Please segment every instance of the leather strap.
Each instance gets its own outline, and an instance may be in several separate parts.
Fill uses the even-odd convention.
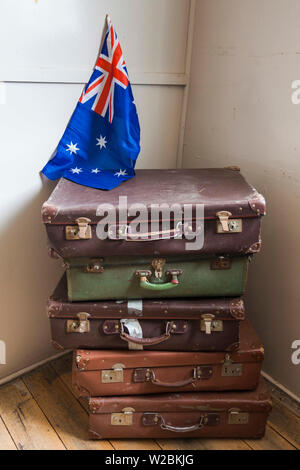
[[[144,345],[153,345],[158,344],[167,340],[170,338],[171,332],[172,322],[167,322],[166,326],[166,330],[164,334],[158,337],[148,338],[139,338],[133,337],[128,334],[124,332],[123,324],[121,322],[121,327],[120,338],[125,341],[130,342],[137,344]]]
[[[187,379],[179,381],[173,382],[164,382],[156,378],[155,373],[152,369],[142,368],[135,369],[133,376],[133,380],[135,383],[142,382],[150,382],[155,385],[168,388],[173,388],[183,387],[194,383],[198,380],[205,379],[211,379],[213,372],[213,366],[197,366],[192,369],[191,373],[191,377]]]
[[[150,372],[152,372],[150,380],[153,383],[151,384],[157,385],[163,387],[169,387],[167,388],[174,387],[183,387],[189,385],[193,383],[197,380],[197,377],[195,375],[195,368],[194,370],[194,376],[191,377],[185,380],[174,382],[173,383],[163,382],[157,379],[156,379],[155,375],[153,371]]]

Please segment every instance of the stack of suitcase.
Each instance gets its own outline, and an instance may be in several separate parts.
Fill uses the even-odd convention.
[[[265,214],[265,199],[244,180],[236,166],[223,169],[164,170],[138,170],[135,178],[108,192],[82,186],[62,178],[49,199],[43,206],[42,213],[49,240],[49,255],[63,258],[66,272],[47,304],[47,310],[50,320],[53,344],[60,349],[74,349],[73,383],[79,395],[89,397],[90,418],[89,431],[91,439],[113,438],[228,437],[258,438],[264,436],[266,420],[271,407],[269,394],[260,376],[264,350],[246,315],[242,296],[245,290],[249,260],[260,248],[261,217]],[[129,227],[139,212],[133,210],[143,205],[153,222],[153,208],[162,204],[173,209],[169,229],[165,229],[166,212],[160,212],[154,232],[149,217],[146,222],[147,231],[134,236]],[[203,232],[203,246],[190,243],[187,250],[187,233],[198,233]],[[202,224],[195,228],[198,207],[203,207]],[[107,222],[107,213],[117,208],[115,220]],[[98,237],[105,224],[109,238]],[[124,205],[126,195],[126,212],[120,202]]]

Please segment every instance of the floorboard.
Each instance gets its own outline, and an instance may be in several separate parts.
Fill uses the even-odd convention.
[[[283,405],[282,402],[273,397],[272,400],[273,407],[269,417],[268,423],[273,429],[287,440],[294,446],[298,449],[300,449],[300,418],[294,413]]]
[[[19,450],[63,450],[65,448],[58,435],[48,421],[40,408],[23,382],[19,379],[5,386],[0,389],[0,414],[14,442]]]
[[[261,439],[246,440],[246,443],[254,450],[297,450],[294,446],[267,424],[265,438]]]
[[[0,451],[5,450],[17,450],[17,448],[14,442],[5,425],[1,417],[0,418]]]
[[[244,441],[237,439],[209,439],[204,438],[200,439],[161,439],[157,440],[158,444],[160,445],[163,450],[228,450],[250,450],[250,448]]]
[[[92,441],[88,440],[88,416],[80,404],[56,374],[50,365],[46,365],[24,376],[23,380],[42,410],[68,450],[95,450],[99,449],[106,450],[112,449],[111,444],[107,441]]]

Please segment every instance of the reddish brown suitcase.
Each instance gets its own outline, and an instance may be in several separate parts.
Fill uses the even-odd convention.
[[[267,418],[271,408],[270,395],[262,379],[255,391],[229,392],[197,392],[154,395],[90,398],[89,403],[90,410],[89,429],[90,439],[149,438],[203,437],[218,438],[260,438],[264,436]]]
[[[239,323],[245,319],[244,304],[242,298],[194,299],[176,299],[120,301],[76,302],[67,302],[66,281],[64,276],[47,304],[47,312],[50,319],[53,344],[60,349],[145,349],[179,351],[232,351],[237,349],[239,345]]]
[[[264,351],[260,340],[247,319],[240,325],[240,349],[233,353],[217,352],[213,353],[197,352],[119,351],[107,351],[77,350],[74,354],[72,379],[74,387],[80,396],[104,396],[148,394],[165,392],[204,391],[247,390],[255,389],[259,380]]]
[[[61,179],[50,197],[43,205],[42,214],[47,231],[51,255],[59,254],[62,258],[141,255],[155,256],[186,253],[186,239],[179,234],[185,221],[190,230],[195,230],[196,205],[204,205],[204,247],[189,246],[189,253],[228,254],[250,254],[260,250],[260,239],[261,216],[265,214],[265,200],[252,186],[247,183],[236,167],[222,169],[143,170],[137,170],[134,178],[109,191],[85,187],[65,179]],[[148,214],[145,220],[147,229],[142,244],[141,238],[135,239],[130,234],[130,224],[136,216],[123,215],[122,210],[118,211],[119,197],[127,196],[127,207],[137,204],[143,204]],[[111,239],[102,240],[97,237],[96,230],[97,222],[104,225],[108,222],[104,217],[95,215],[100,204],[106,204],[117,209],[116,221],[111,223],[108,230],[111,234]],[[151,229],[149,215],[153,206],[167,204],[169,208],[175,203],[179,209],[172,217],[169,230],[163,230],[162,222],[170,217],[161,213],[151,219],[160,221],[157,232]],[[190,205],[192,212],[183,219],[182,214],[185,205]]]

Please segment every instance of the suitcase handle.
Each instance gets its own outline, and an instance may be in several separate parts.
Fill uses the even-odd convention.
[[[163,382],[157,379],[156,380],[155,374],[153,370],[147,370],[146,374],[146,380],[152,381],[150,382],[155,385],[169,388],[176,387],[183,387],[191,384],[195,382],[200,379],[204,378],[206,379],[211,377],[212,373],[212,368],[208,366],[207,367],[207,373],[203,378],[202,374],[201,376],[202,370],[201,366],[197,366],[192,369],[192,373],[191,377],[185,380],[170,383],[166,382]]]
[[[166,326],[166,330],[164,334],[159,337],[147,338],[139,338],[133,337],[126,333],[125,333],[123,324],[124,323],[120,322],[121,327],[120,338],[125,341],[134,343],[140,345],[155,345],[165,341],[169,339],[170,337],[173,323],[171,322],[167,322]]]
[[[140,279],[140,280],[139,284],[141,288],[149,290],[153,290],[158,291],[171,289],[177,287],[179,284],[178,276],[182,274],[182,270],[180,269],[173,269],[166,271],[166,275],[171,275],[171,279],[172,278],[170,282],[162,283],[152,283],[146,278],[152,274],[151,271],[147,270],[143,271],[136,271],[136,277],[137,275]]]
[[[182,234],[182,224],[183,223],[179,222],[174,229],[156,231],[150,232],[131,234],[130,231],[130,226],[124,225],[119,227],[116,225],[110,225],[108,230],[109,238],[112,240],[123,240],[127,242],[146,242],[150,241],[161,240],[160,236],[164,234],[166,239],[177,238]],[[146,237],[148,238],[141,238]]]
[[[155,413],[144,413],[142,419],[142,424],[146,426],[155,425],[159,425],[164,430],[175,432],[190,432],[195,431],[200,429],[206,425],[215,425],[219,424],[220,420],[219,414],[215,413],[209,413],[201,416],[199,422],[194,425],[190,426],[174,426],[166,424],[164,419],[162,415]]]

